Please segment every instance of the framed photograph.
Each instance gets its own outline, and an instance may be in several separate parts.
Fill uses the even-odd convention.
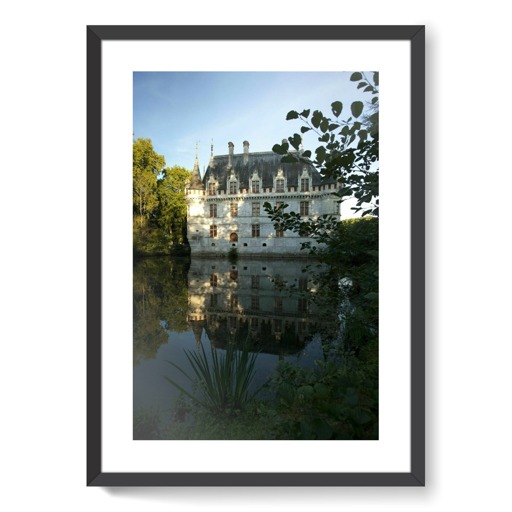
[[[87,26],[87,257],[88,261],[87,412],[87,486],[425,486],[425,195],[425,28],[421,26]]]

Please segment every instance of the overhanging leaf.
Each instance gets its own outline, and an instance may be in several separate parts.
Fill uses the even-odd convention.
[[[343,106],[341,101],[336,101],[331,104],[331,106],[333,114],[337,117],[341,114]]]
[[[358,117],[360,116],[363,110],[364,106],[362,102],[360,101],[356,101],[351,104],[351,111],[353,116],[357,118]]]

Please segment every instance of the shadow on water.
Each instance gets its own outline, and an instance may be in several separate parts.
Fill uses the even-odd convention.
[[[148,258],[137,260],[134,269],[134,439],[239,438],[260,439],[328,439],[377,438],[376,404],[369,397],[377,394],[376,364],[368,371],[368,365],[361,365],[352,351],[341,350],[345,320],[339,300],[324,300],[322,292],[334,283],[334,288],[339,289],[337,278],[324,266],[302,260],[240,260],[233,262],[223,259],[173,259]],[[203,425],[213,423],[205,414],[207,408],[194,412],[194,400],[186,400],[202,391],[193,383],[195,372],[191,358],[204,354],[204,364],[213,372],[213,358],[223,361],[230,352],[243,350],[254,356],[254,375],[250,382],[248,397],[258,393],[245,410],[229,410],[229,427],[218,414],[215,419],[216,430]],[[340,426],[339,418],[347,416],[348,409],[355,427]]]

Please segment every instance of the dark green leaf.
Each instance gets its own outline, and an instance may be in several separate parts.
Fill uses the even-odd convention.
[[[373,87],[372,86],[368,86],[364,89],[363,93],[364,92],[372,91],[373,89]]]
[[[307,118],[308,117],[310,113],[310,109],[307,109],[303,110],[300,114],[300,116]]]
[[[295,133],[293,136],[294,137],[289,137],[288,139],[291,145],[297,150],[298,150],[300,145],[302,141],[300,135]]]
[[[333,114],[337,117],[341,114],[343,106],[341,102],[340,101],[336,101],[331,104],[331,106]]]
[[[315,150],[316,154],[316,158],[319,163],[322,163],[325,159],[326,151],[325,147],[321,146]]]
[[[350,80],[351,81],[358,81],[362,79],[362,74],[359,72],[355,72],[351,75]]]
[[[377,87],[379,84],[379,74],[378,72],[374,72],[373,77],[374,82]]]
[[[329,124],[328,120],[325,117],[320,124],[320,127],[321,131],[325,133],[328,130]]]
[[[287,152],[289,148],[289,144],[286,142],[282,143],[284,144],[278,145],[280,144],[276,144],[272,147],[272,151],[280,155],[285,155]]]
[[[281,160],[282,163],[294,163],[299,161],[298,158],[292,155],[285,155],[287,156],[283,156]]]
[[[298,112],[297,112],[293,110],[289,112],[288,113],[286,117],[286,121],[287,120],[297,119],[299,116]]]
[[[357,89],[359,89],[368,85],[367,82],[362,81],[362,82],[359,83],[357,87]]]
[[[364,105],[363,104],[361,101],[356,101],[351,104],[351,111],[353,116],[357,118],[358,117],[360,116],[363,110]]]
[[[311,130],[311,128],[303,126],[301,128],[301,133],[305,133]]]
[[[310,158],[311,156],[311,151],[309,150],[307,150],[302,153],[302,156],[306,158]]]
[[[317,110],[313,112],[313,113],[311,121],[314,127],[317,128],[319,127],[323,117],[322,113],[319,111]]]
[[[328,126],[329,131],[332,131],[338,128],[339,126],[338,124],[332,123]]]

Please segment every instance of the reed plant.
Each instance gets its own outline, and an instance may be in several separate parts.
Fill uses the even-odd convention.
[[[192,375],[176,364],[170,361],[166,361],[185,376],[192,384],[196,392],[190,392],[169,377],[165,377],[167,381],[175,387],[191,400],[194,405],[206,409],[215,414],[229,415],[241,410],[252,397],[250,393],[250,387],[255,375],[255,368],[256,354],[249,352],[247,348],[238,351],[231,343],[222,355],[211,344],[209,357],[202,344],[199,351],[184,351],[192,369]]]

